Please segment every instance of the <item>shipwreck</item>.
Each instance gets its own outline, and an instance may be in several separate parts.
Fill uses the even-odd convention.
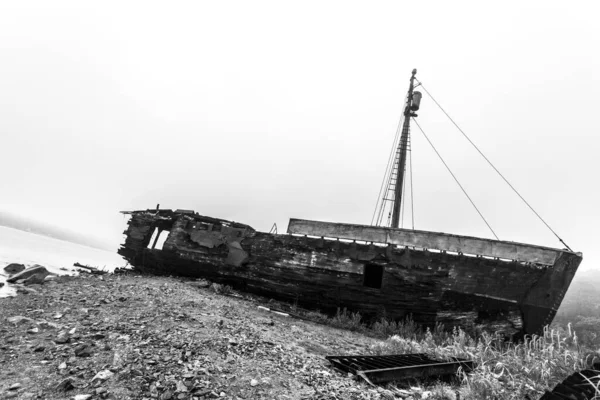
[[[201,215],[191,210],[148,209],[122,212],[130,217],[124,243],[118,252],[136,269],[143,272],[205,278],[245,291],[295,303],[303,307],[329,312],[342,308],[360,312],[363,317],[399,319],[411,316],[415,322],[429,326],[441,323],[447,328],[458,326],[468,330],[500,332],[507,336],[542,333],[543,327],[552,321],[582,259],[582,254],[569,250],[506,241],[410,229],[400,228],[401,208],[411,119],[415,119],[422,95],[415,90],[415,69],[411,79],[394,153],[387,172],[387,184],[381,195],[377,217],[371,226],[296,219],[290,219],[286,234],[260,232],[244,224]]]

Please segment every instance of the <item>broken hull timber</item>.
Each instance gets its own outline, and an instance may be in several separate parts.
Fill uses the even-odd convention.
[[[410,315],[415,322],[429,326],[441,323],[447,328],[460,327],[469,331],[499,332],[507,336],[542,333],[543,327],[552,321],[582,259],[581,253],[522,244],[438,233],[291,219],[287,235],[258,232],[246,225],[199,215],[192,211],[145,210],[122,213],[130,215],[125,243],[118,251],[136,270],[148,273],[204,278],[230,285],[237,289],[297,304],[304,307],[330,313],[342,308],[359,312],[366,318],[402,319]],[[169,232],[162,249],[153,248],[161,231]],[[459,250],[478,250],[482,254],[470,254]]]

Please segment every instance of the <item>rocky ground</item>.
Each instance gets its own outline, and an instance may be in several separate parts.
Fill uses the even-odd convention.
[[[0,398],[37,399],[196,399],[213,398],[236,399],[373,399],[398,397],[400,391],[371,387],[331,368],[324,356],[330,354],[364,354],[377,340],[363,335],[307,321],[266,312],[260,307],[260,298],[244,299],[215,292],[215,287],[176,278],[124,274],[99,276],[83,274],[77,277],[65,276],[44,283],[21,287],[19,296],[0,300]]]

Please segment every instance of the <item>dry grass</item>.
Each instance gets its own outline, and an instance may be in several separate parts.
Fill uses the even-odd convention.
[[[600,361],[600,354],[589,351],[579,346],[576,334],[569,327],[565,335],[561,335],[560,331],[546,329],[543,335],[530,337],[519,343],[506,342],[501,337],[483,333],[477,340],[472,338],[459,328],[451,334],[427,331],[422,336],[416,332],[407,331],[412,323],[402,324],[399,330],[400,334],[394,334],[387,340],[373,347],[371,352],[379,354],[425,353],[441,358],[459,357],[474,360],[477,366],[470,374],[462,373],[460,377],[461,388],[456,387],[454,392],[459,393],[461,399],[522,399],[528,396],[535,399],[576,371],[590,367],[592,363]],[[449,389],[442,386],[442,390],[433,391],[434,399],[454,398],[446,393]]]
[[[436,358],[447,359],[455,357],[473,360],[476,364],[476,368],[468,374],[462,372],[453,385],[436,382],[427,388],[431,393],[430,399],[496,399],[500,400],[509,399],[539,398],[546,390],[550,390],[574,372],[591,367],[593,363],[600,361],[600,353],[580,345],[576,334],[569,323],[566,328],[545,329],[543,335],[528,337],[517,343],[506,341],[502,336],[484,333],[475,339],[460,328],[450,332],[446,331],[442,325],[436,325],[432,330],[421,327],[410,318],[398,322],[382,319],[370,325],[363,324],[360,314],[338,309],[336,315],[330,318],[320,316],[319,322],[337,327],[361,332],[367,335],[387,339],[371,347],[370,352],[377,355],[388,354],[426,353]],[[597,388],[597,398],[600,399],[600,388]]]

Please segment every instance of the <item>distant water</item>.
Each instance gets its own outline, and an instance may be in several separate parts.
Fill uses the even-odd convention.
[[[43,236],[6,227],[0,226],[0,282],[5,282],[6,276],[3,276],[3,268],[10,263],[19,263],[29,266],[36,264],[44,265],[49,271],[60,274],[74,274],[73,264],[77,262],[86,265],[112,270],[126,265],[126,261],[114,251],[114,253]],[[6,284],[0,291],[0,297],[14,294],[14,290]],[[59,268],[65,268],[70,271],[64,271]]]

